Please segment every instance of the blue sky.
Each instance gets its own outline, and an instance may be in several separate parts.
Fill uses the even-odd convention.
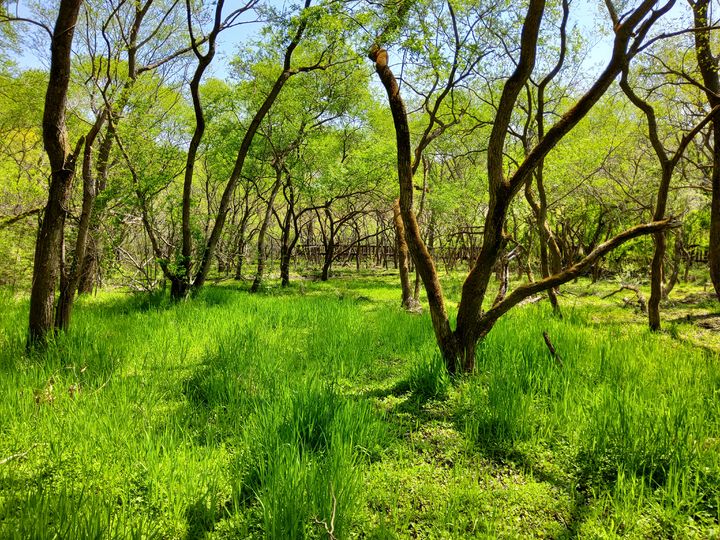
[[[588,54],[582,66],[582,70],[589,73],[595,72],[605,64],[609,58],[613,38],[610,34],[609,22],[602,0],[590,0],[586,2],[575,0],[571,5],[570,26],[576,26],[588,42]],[[240,25],[225,31],[218,40],[218,55],[212,67],[212,75],[217,77],[228,78],[230,60],[240,45],[258,36],[262,25],[258,23]],[[20,68],[45,68],[46,59],[49,52],[37,52],[29,48],[23,48],[23,53],[15,59]],[[670,16],[678,17],[687,12],[687,7],[685,1],[678,1]],[[27,4],[21,0],[19,4],[19,15],[28,16]],[[281,0],[270,0],[272,4],[279,6],[297,4],[297,2],[285,2]],[[230,0],[229,7],[238,2],[238,0]],[[599,31],[601,27],[606,31]]]

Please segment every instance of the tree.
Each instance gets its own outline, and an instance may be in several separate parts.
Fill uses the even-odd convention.
[[[52,34],[50,71],[43,116],[43,141],[51,166],[51,172],[49,192],[36,243],[30,304],[28,346],[46,341],[54,326],[55,291],[60,264],[66,209],[75,172],[76,162],[84,140],[80,140],[73,151],[69,145],[66,124],[67,96],[71,73],[71,50],[75,29],[82,0],[61,0],[56,22]]]
[[[714,55],[710,39],[711,31],[708,15],[709,0],[689,1],[693,11],[695,26],[695,51],[698,65],[702,78],[702,87],[713,112],[712,131],[713,135],[711,185],[711,202],[708,264],[711,278],[718,299],[720,299],[720,142],[720,90],[720,76],[718,72],[720,65],[718,57]]]
[[[660,231],[668,226],[668,221],[652,222],[631,228],[601,244],[578,263],[545,279],[519,286],[508,295],[497,297],[489,310],[483,311],[483,304],[492,272],[506,244],[505,224],[510,204],[541,161],[587,114],[607,90],[629,60],[637,51],[652,26],[673,4],[672,0],[654,10],[656,1],[647,0],[620,18],[610,2],[608,6],[615,34],[612,56],[607,66],[590,87],[575,103],[545,134],[506,178],[504,154],[508,130],[519,95],[534,70],[541,22],[545,8],[544,0],[531,0],[522,26],[519,56],[512,74],[503,84],[488,143],[487,171],[489,186],[489,205],[485,221],[481,251],[463,285],[456,329],[452,331],[433,258],[422,239],[413,207],[413,175],[410,133],[405,105],[395,76],[389,65],[387,51],[380,46],[383,36],[370,49],[369,56],[386,91],[396,131],[398,177],[400,189],[400,208],[410,251],[425,285],[436,339],[448,369],[451,373],[474,370],[476,344],[487,335],[499,318],[525,298],[575,278],[612,249],[635,237]]]
[[[654,107],[646,100],[638,95],[629,82],[629,71],[627,67],[623,71],[620,84],[623,91],[633,104],[642,111],[647,120],[648,137],[657,158],[661,173],[652,219],[657,222],[665,218],[671,181],[677,166],[687,147],[720,108],[720,103],[712,111],[687,131],[681,138],[674,151],[669,153],[661,138],[657,117]],[[664,275],[664,263],[666,248],[666,231],[660,231],[653,234],[653,239],[655,248],[651,266],[651,293],[648,305],[649,326],[652,331],[659,331],[661,325],[659,308],[660,302],[664,295],[663,289]]]

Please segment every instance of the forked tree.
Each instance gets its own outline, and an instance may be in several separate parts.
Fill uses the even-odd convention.
[[[661,137],[655,108],[647,100],[640,96],[628,81],[628,69],[624,69],[621,79],[620,86],[631,102],[646,116],[647,124],[648,138],[656,156],[661,174],[657,195],[653,211],[653,220],[660,220],[664,218],[667,210],[669,193],[672,179],[675,171],[688,146],[696,135],[706,126],[716,112],[720,109],[720,105],[716,105],[710,112],[683,135],[673,152],[668,150]],[[648,304],[648,321],[650,329],[654,331],[660,330],[661,325],[660,312],[660,302],[664,295],[663,287],[664,277],[664,263],[666,251],[666,231],[660,231],[653,234],[654,250],[651,265],[651,292]]]
[[[521,29],[520,52],[513,72],[504,84],[494,117],[487,150],[487,164],[489,204],[486,216],[481,250],[463,284],[456,327],[452,330],[435,262],[422,238],[413,206],[413,159],[407,112],[396,78],[388,62],[388,52],[382,47],[385,34],[381,34],[369,51],[369,57],[375,64],[376,72],[386,91],[396,133],[398,178],[400,191],[400,208],[408,246],[426,290],[432,322],[437,342],[449,373],[474,370],[476,346],[494,326],[498,319],[526,298],[567,282],[579,276],[601,257],[630,239],[664,230],[672,223],[669,219],[637,225],[602,243],[578,262],[541,280],[518,286],[511,293],[498,295],[488,310],[483,307],[493,270],[502,254],[506,243],[505,222],[511,203],[545,157],[588,113],[608,89],[643,43],[654,23],[672,7],[674,0],[658,5],[658,0],[645,0],[636,8],[620,16],[616,12],[611,2],[606,3],[613,23],[614,39],[612,54],[608,64],[585,93],[551,126],[510,173],[506,175],[505,147],[513,113],[520,94],[532,74],[535,65],[541,24],[545,8],[545,0],[531,0]]]
[[[36,243],[30,304],[28,346],[45,341],[54,328],[55,292],[60,266],[64,226],[78,156],[84,141],[80,140],[74,151],[69,145],[66,124],[67,96],[71,72],[71,52],[74,33],[82,0],[61,0],[56,21],[51,38],[51,58],[48,87],[46,93],[43,118],[43,142],[50,161],[51,171],[48,200],[44,210]]]
[[[143,65],[138,62],[139,52],[142,47],[150,48],[148,39],[140,37],[147,23],[149,35],[157,36],[161,28],[171,33],[169,17],[175,6],[160,6],[156,17],[149,17],[156,0],[133,4],[128,0],[122,0],[91,24],[91,12],[85,12],[84,42],[79,47],[91,67],[86,83],[99,107],[93,107],[95,116],[87,133],[78,139],[74,152],[70,151],[65,123],[67,94],[70,77],[70,53],[83,2],[61,2],[54,32],[35,21],[19,19],[38,24],[51,35],[51,65],[43,122],[44,143],[50,159],[52,171],[48,201],[37,240],[29,326],[29,344],[44,340],[53,329],[66,331],[70,324],[76,291],[88,289],[86,281],[92,282],[93,267],[97,262],[97,239],[100,221],[96,205],[97,194],[105,187],[108,175],[110,155],[117,132],[117,125],[129,101],[135,81],[143,73],[152,71],[188,52],[188,48],[166,51],[164,46],[155,46]],[[82,205],[70,260],[66,261],[65,251],[66,221],[77,161],[82,157]],[[123,84],[112,66],[118,66],[123,53],[128,73]],[[123,39],[113,43],[111,28],[116,22]],[[100,140],[96,166],[93,162],[94,144]],[[100,53],[99,40],[108,45],[105,53]],[[59,276],[59,295],[56,306],[54,298]],[[104,129],[106,134],[101,139],[100,132]]]

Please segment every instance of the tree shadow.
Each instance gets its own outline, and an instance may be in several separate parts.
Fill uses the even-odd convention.
[[[187,506],[184,514],[187,525],[187,529],[185,537],[186,540],[199,540],[207,538],[209,533],[214,532],[216,525],[221,521],[233,513],[234,506],[231,499],[221,502],[208,495],[204,495],[199,497]]]

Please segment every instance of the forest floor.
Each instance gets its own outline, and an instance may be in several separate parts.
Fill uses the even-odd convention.
[[[273,280],[260,294],[249,295],[246,285],[228,281],[207,288],[193,300],[174,305],[162,294],[103,293],[79,300],[71,332],[56,339],[45,352],[28,355],[23,350],[28,299],[0,293],[0,538],[720,538],[720,316],[716,303],[701,285],[680,284],[663,310],[664,332],[649,333],[632,290],[605,297],[620,285],[581,280],[562,289],[563,319],[554,318],[545,301],[519,307],[502,319],[479,348],[476,374],[449,380],[437,356],[428,314],[409,315],[400,310],[397,275],[341,276],[326,283],[299,281],[282,291]],[[444,282],[450,302],[458,300],[461,280],[451,275]],[[559,355],[553,359],[543,341],[546,331]]]

